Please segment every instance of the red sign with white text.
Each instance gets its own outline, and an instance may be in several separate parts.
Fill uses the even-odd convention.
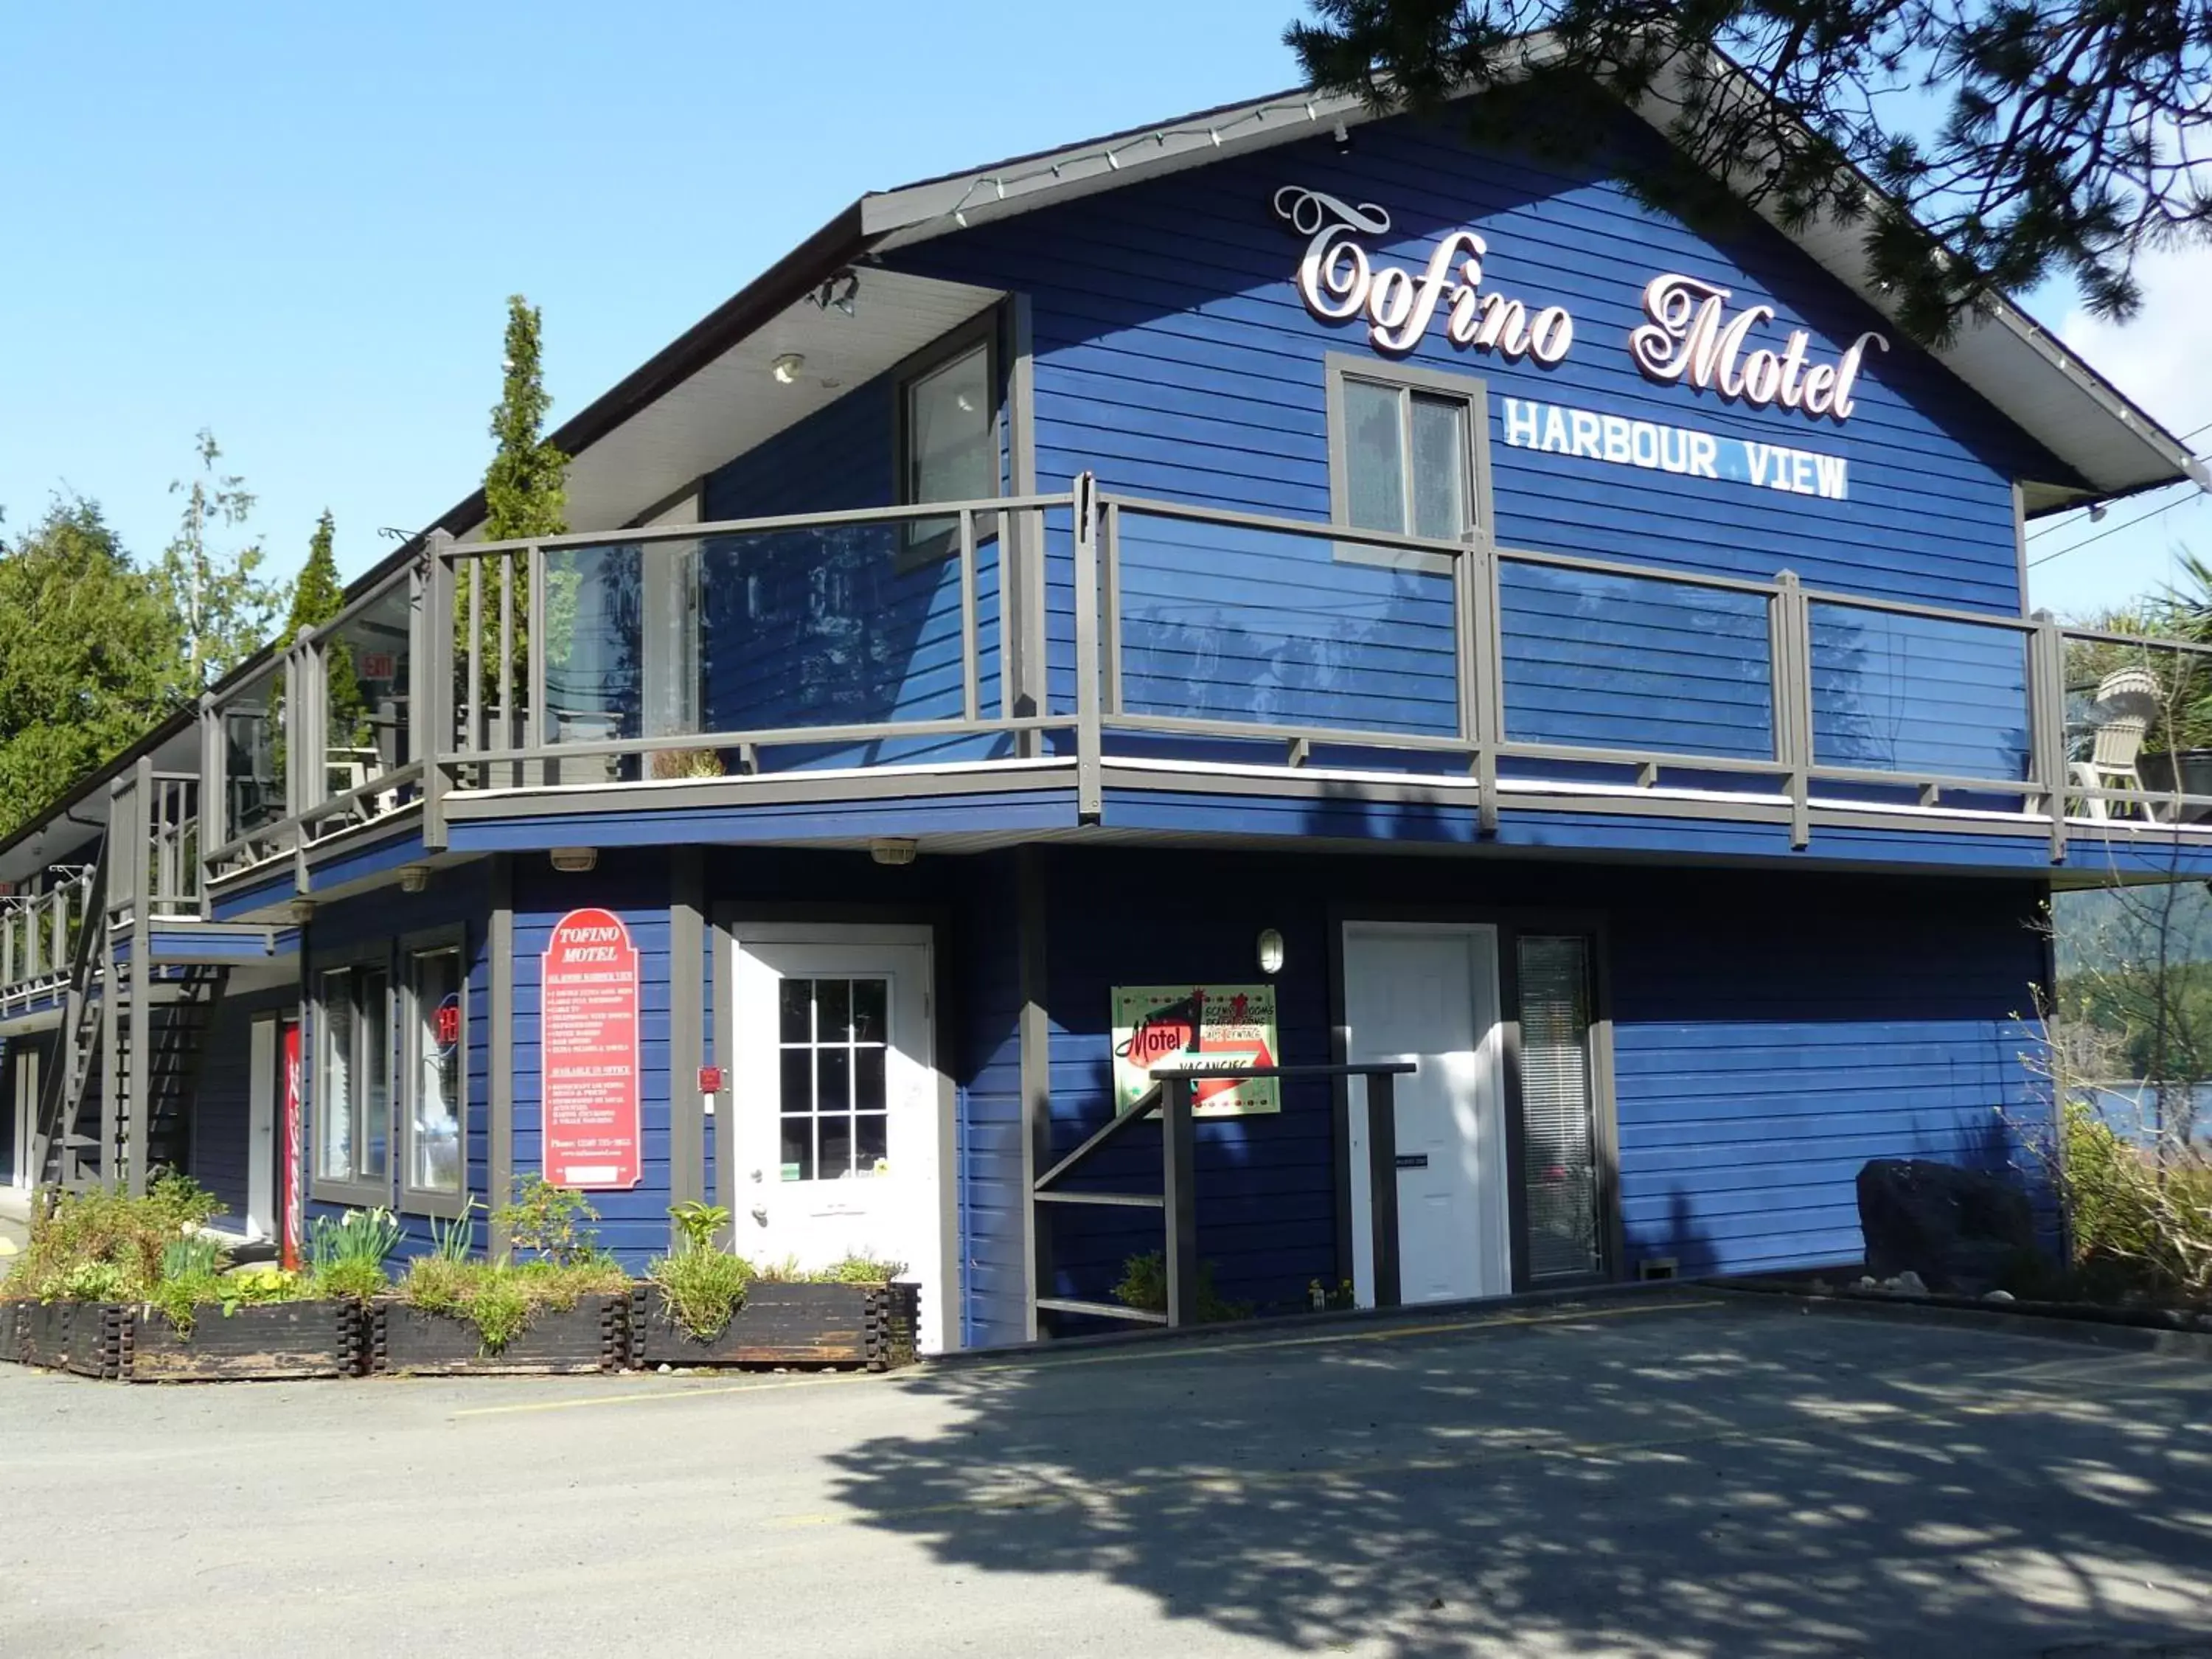
[[[636,1186],[641,1176],[638,955],[624,922],[604,908],[581,908],[566,915],[554,928],[541,964],[541,1066],[544,1177],[550,1183],[574,1189],[625,1189]]]
[[[281,1025],[281,1127],[278,1174],[280,1198],[280,1264],[287,1269],[296,1269],[301,1264],[304,1243],[304,1221],[301,1170],[302,1121],[302,1052],[301,1027],[297,1018],[287,1018]]]

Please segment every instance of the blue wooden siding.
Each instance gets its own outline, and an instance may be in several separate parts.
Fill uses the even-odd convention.
[[[1500,623],[1504,665],[1506,736],[1514,740],[1733,758],[1772,758],[1774,741],[1768,605],[1760,595],[1508,562],[1500,567]]]
[[[2027,927],[2041,890],[2033,883],[1668,871],[1403,860],[1316,860],[1256,854],[1051,853],[1049,1012],[1054,1149],[1064,1151],[1107,1119],[1109,989],[1116,982],[1250,982],[1255,933],[1271,925],[1285,934],[1287,967],[1278,982],[1283,1054],[1292,1064],[1330,1058],[1328,964],[1330,909],[1444,918],[1458,908],[1563,907],[1609,925],[1624,1241],[1627,1259],[1673,1255],[1686,1272],[1745,1270],[1854,1260],[1861,1251],[1852,1180],[1868,1158],[1914,1155],[1985,1167],[2021,1158],[2018,1133],[2040,1110],[2019,1060],[2028,1036],[2017,1018],[2041,969],[2040,942]],[[1334,1143],[1328,1089],[1293,1084],[1281,1115],[1207,1122],[1199,1131],[1200,1247],[1224,1295],[1279,1309],[1302,1304],[1309,1281],[1335,1272]],[[1103,1296],[1127,1255],[1158,1247],[1157,1218],[1061,1211],[1052,1215],[1056,1286],[1062,1294]],[[1145,1144],[1101,1173],[1100,1185],[1157,1180],[1157,1155]]]
[[[951,1049],[960,1109],[957,1189],[961,1204],[960,1263],[964,1282],[963,1337],[970,1346],[994,1346],[1024,1340],[1026,1334],[1028,1224],[1020,1060],[1019,897],[1011,855],[968,860],[960,887],[960,918],[947,941],[957,994],[951,1016],[957,1027]]]
[[[1747,222],[1736,235],[1706,236],[1639,205],[1609,176],[1469,148],[1452,132],[1401,118],[1362,128],[1347,155],[1322,138],[1157,179],[921,245],[891,257],[916,270],[1026,290],[1032,298],[1041,480],[1095,468],[1109,489],[1322,520],[1329,514],[1322,358],[1328,349],[1369,354],[1360,325],[1319,324],[1306,313],[1290,282],[1303,245],[1273,215],[1274,191],[1290,182],[1386,209],[1395,229],[1370,244],[1376,259],[1419,268],[1439,234],[1468,226],[1487,239],[1484,289],[1573,311],[1577,343],[1553,369],[1453,349],[1437,327],[1406,361],[1484,380],[1490,392],[1496,526],[1501,544],[1764,579],[1793,568],[1809,585],[2019,613],[2009,486],[2018,474],[2063,478],[2066,471],[1771,229]],[[1815,358],[1834,356],[1869,328],[1891,335],[1893,349],[1872,355],[1848,424],[1744,408],[1642,378],[1625,349],[1646,281],[1673,270],[1729,286],[1737,304],[1771,303],[1773,335],[1807,327]],[[1845,456],[1852,471],[1849,501],[1826,501],[1504,446],[1502,399],[1510,395]]]
[[[1363,128],[1346,156],[1321,139],[1183,173],[920,245],[891,257],[915,271],[1025,291],[1033,308],[1038,477],[1048,485],[1093,469],[1109,490],[1322,520],[1330,516],[1324,359],[1333,350],[1376,362],[1360,324],[1324,325],[1307,314],[1291,282],[1303,245],[1273,215],[1274,191],[1288,181],[1387,209],[1395,228],[1369,241],[1375,260],[1420,268],[1439,234],[1471,226],[1487,239],[1485,289],[1572,309],[1576,346],[1553,368],[1457,349],[1434,327],[1406,361],[1486,386],[1492,490],[1486,510],[1499,545],[1765,580],[1791,569],[1811,588],[2018,616],[2022,607],[2009,487],[2017,476],[2064,480],[2067,470],[1768,227],[1705,235],[1638,205],[1605,173],[1471,149],[1453,134],[1403,118]],[[1123,514],[1125,690],[1132,712],[1215,715],[1399,732],[1450,730],[1449,610],[1421,603],[1408,582],[1379,592],[1373,569],[1330,559],[1328,543],[1149,521]],[[1771,753],[1765,615],[1757,599],[1659,583],[1571,577],[1508,563],[1504,581],[1504,670],[1512,736],[1538,740],[1747,758]],[[1991,636],[1954,654],[1948,684],[1915,670],[1903,725],[1893,716],[1912,626],[1869,625],[1855,612],[1847,641],[1824,618],[1820,696],[1822,756],[1841,764],[1900,768],[1941,763],[1970,775],[2015,775],[2026,715],[2025,684]],[[1835,357],[1868,329],[1891,337],[1888,354],[1871,353],[1846,424],[1749,407],[1643,378],[1625,349],[1648,279],[1668,270],[1691,273],[1778,312],[1759,340],[1804,326],[1814,361]],[[1508,397],[1820,452],[1849,464],[1849,499],[1822,499],[1507,445],[1504,424]],[[1073,593],[1057,565],[1050,583],[1055,696],[1066,675]]]
[[[648,857],[605,855],[588,881],[556,872],[533,860],[519,862],[514,872],[514,1169],[518,1177],[544,1170],[540,1054],[542,960],[553,928],[569,910],[589,906],[607,908],[624,921],[638,954],[641,1131],[640,1182],[632,1189],[588,1194],[599,1216],[599,1240],[635,1273],[668,1248],[671,1189],[669,902],[671,892],[666,861]]]
[[[2048,1120],[2021,1059],[2033,1039],[2019,1018],[2042,970],[2042,940],[2030,927],[2035,892],[2010,884],[1826,884],[1770,905],[1771,890],[1701,881],[1699,914],[1651,904],[1621,910],[1613,935],[1613,979],[1624,1231],[1629,1257],[1674,1255],[1685,1273],[1747,1271],[1857,1259],[1863,1250],[1853,1181],[1869,1158],[1911,1156],[1986,1169],[2032,1165],[2021,1132]]]

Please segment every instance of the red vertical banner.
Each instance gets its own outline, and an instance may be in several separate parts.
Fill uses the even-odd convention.
[[[301,1025],[296,1019],[288,1019],[280,1025],[281,1125],[278,1168],[281,1262],[288,1269],[300,1267],[304,1244],[304,1216],[302,1197],[302,1047]]]
[[[550,1183],[576,1189],[626,1189],[635,1186],[641,1177],[638,955],[624,922],[604,908],[581,908],[564,915],[554,928],[541,963],[540,1063],[544,1172]]]

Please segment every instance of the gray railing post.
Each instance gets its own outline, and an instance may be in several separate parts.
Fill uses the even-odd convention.
[[[1096,477],[1087,471],[1073,479],[1073,588],[1077,713],[1077,787],[1079,819],[1085,823],[1097,823],[1103,811],[1098,556]]]
[[[548,739],[546,709],[549,644],[547,635],[547,575],[544,548],[533,542],[523,555],[526,609],[523,644],[527,705],[525,714],[525,746],[532,750],[543,749]],[[549,763],[540,760],[512,769],[513,782],[537,786],[550,781]],[[639,546],[641,582],[643,561],[652,556],[649,544]],[[512,720],[501,742],[513,743]]]
[[[2064,637],[2056,619],[2048,610],[2033,613],[2034,629],[2028,639],[2033,781],[2042,787],[2040,800],[2049,820],[2050,860],[2056,865],[2066,858],[2068,843],[2066,813],[2069,776],[2065,735]]]
[[[198,866],[197,883],[203,916],[210,914],[208,895],[210,884],[215,874],[209,855],[232,838],[228,816],[227,756],[222,737],[222,717],[213,696],[204,694],[200,702],[200,779],[197,803],[199,830],[194,855]],[[216,819],[212,833],[207,826],[210,816]]]
[[[1399,1244],[1398,1193],[1394,1077],[1387,1073],[1366,1073],[1372,1273],[1375,1304],[1378,1309],[1399,1307],[1401,1298]]]
[[[1796,573],[1784,569],[1777,574],[1778,591],[1771,604],[1770,624],[1776,760],[1788,769],[1785,780],[1790,804],[1790,831],[1793,848],[1802,848],[1809,843],[1809,777],[1812,758],[1809,611]]]
[[[425,665],[421,678],[421,695],[413,710],[414,740],[422,762],[423,837],[426,851],[443,850],[447,842],[442,803],[447,781],[442,757],[452,749],[454,738],[453,684],[454,580],[448,558],[453,540],[447,532],[432,531],[426,540],[422,657]]]
[[[1198,1271],[1194,1182],[1194,1129],[1192,1109],[1194,1085],[1188,1078],[1167,1076],[1162,1098],[1164,1189],[1165,1244],[1164,1260],[1169,1327],[1176,1328],[1196,1322]]]
[[[1048,528],[1042,511],[1008,514],[1002,550],[1001,582],[1006,623],[1002,632],[1002,672],[1012,697],[1011,714],[1029,719],[1043,714],[1047,705],[1047,597]],[[1030,758],[1042,753],[1042,734],[1030,730],[1018,735],[1016,754]]]
[[[1461,682],[1460,714],[1462,737],[1470,743],[1478,790],[1478,825],[1483,834],[1493,833],[1498,829],[1498,746],[1504,738],[1504,694],[1499,618],[1500,605],[1498,561],[1486,543],[1471,545],[1456,563],[1455,595],[1461,625],[1457,659]]]

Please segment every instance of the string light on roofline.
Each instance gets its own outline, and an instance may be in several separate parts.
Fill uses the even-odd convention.
[[[1206,140],[1214,148],[1221,148],[1225,137],[1244,125],[1263,125],[1269,116],[1291,114],[1314,125],[1321,119],[1316,103],[1306,100],[1296,103],[1266,105],[1247,112],[1230,122],[1199,126],[1157,130],[1080,155],[1066,157],[1022,173],[980,176],[970,179],[959,199],[942,215],[965,229],[970,224],[966,211],[980,189],[988,185],[994,190],[996,201],[1006,200],[1008,188],[1045,179],[1063,179],[1065,168],[1103,163],[1109,171],[1121,171],[1123,155],[1147,143],[1164,151],[1177,139]]]

